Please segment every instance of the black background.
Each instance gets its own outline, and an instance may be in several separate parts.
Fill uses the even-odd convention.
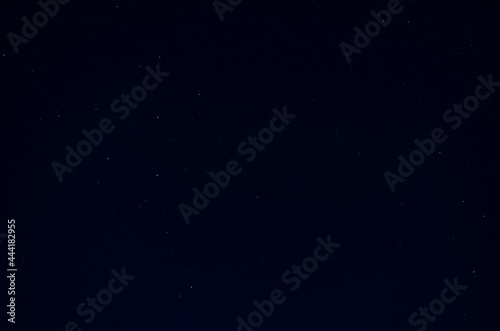
[[[283,272],[312,254],[318,237],[331,237],[343,245],[295,292],[286,291],[287,299],[258,330],[417,330],[408,323],[409,315],[439,296],[445,279],[457,278],[469,288],[428,327],[437,330],[500,330],[498,293],[498,160],[499,92],[493,93],[457,131],[447,131],[449,138],[392,194],[382,174],[387,170],[396,172],[399,154],[406,156],[415,148],[413,140],[428,138],[432,129],[443,125],[442,112],[474,92],[479,74],[500,80],[498,36],[498,4],[493,1],[459,2],[403,1],[404,10],[348,64],[338,45],[343,41],[352,44],[355,26],[363,27],[372,18],[368,12],[387,8],[387,1],[275,1],[245,0],[220,21],[211,1],[71,1],[15,55],[6,34],[20,33],[23,15],[30,19],[39,8],[36,1],[6,1],[0,5],[2,40],[0,47],[2,126],[0,130],[5,199],[3,234],[7,231],[7,218],[16,219],[16,324],[7,323],[7,315],[2,312],[5,329],[63,330],[67,321],[77,321],[84,330],[236,330],[238,315],[246,318],[253,309],[252,301],[266,299],[274,288],[285,288],[280,280]],[[241,163],[244,171],[186,227],[177,205],[191,202],[193,187],[201,188],[209,179],[207,172],[222,170],[230,159],[243,160],[237,152],[238,144],[267,125],[274,109],[285,107],[297,116],[252,163]],[[74,147],[83,137],[80,130],[95,128],[102,118],[110,117],[117,128],[60,184],[50,164],[64,161],[66,144]],[[123,268],[137,277],[87,326],[75,312],[77,305],[109,284],[110,270]],[[146,66],[157,66],[171,73],[124,122],[109,110],[112,101],[142,82]],[[2,240],[2,257],[7,270],[7,244]],[[7,281],[1,295],[5,312]]]

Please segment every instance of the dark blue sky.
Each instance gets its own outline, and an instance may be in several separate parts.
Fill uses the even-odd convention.
[[[480,75],[500,82],[499,49],[496,44],[498,4],[492,1],[440,4],[428,1],[401,1],[402,11],[348,63],[338,44],[344,42],[354,46],[355,28],[374,20],[369,11],[387,9],[388,1],[336,3],[325,1],[268,2],[244,0],[220,20],[211,1],[157,3],[152,1],[72,2],[65,4],[16,54],[7,36],[10,31],[20,35],[24,16],[31,20],[40,8],[36,1],[4,1],[0,6],[0,26],[4,36],[0,45],[1,90],[4,119],[1,123],[5,205],[0,233],[7,233],[7,219],[16,219],[16,328],[62,330],[72,320],[84,330],[237,330],[237,316],[245,318],[256,309],[252,302],[268,299],[273,289],[282,289],[287,298],[256,330],[419,330],[409,324],[409,316],[439,297],[447,279],[469,287],[426,328],[453,330],[499,330],[498,271],[498,141],[500,92],[494,92],[454,131],[442,114],[474,93]],[[211,179],[209,172],[223,171],[230,160],[237,160],[242,169],[187,226],[178,208],[181,202],[193,206],[193,188],[202,189]],[[383,174],[388,171],[398,174],[399,154],[406,158],[416,147],[414,140],[430,139],[432,130],[442,127],[448,138],[392,192]],[[92,131],[107,117],[115,128],[59,183],[51,164],[65,162],[66,146],[76,149],[84,130]],[[136,276],[88,325],[76,312],[77,306],[108,286],[112,269]],[[318,236],[341,244],[294,292],[282,280],[283,273],[314,254]],[[296,116],[250,163],[238,150],[238,145],[261,132],[283,107]],[[113,101],[132,91],[156,65],[168,74],[123,121],[111,108]],[[2,237],[2,259],[7,266],[7,242]],[[1,304],[9,302],[6,281]],[[15,327],[2,314],[6,329]]]

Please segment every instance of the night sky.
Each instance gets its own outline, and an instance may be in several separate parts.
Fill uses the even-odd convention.
[[[1,140],[3,197],[0,236],[2,264],[2,330],[172,330],[176,331],[255,330],[389,330],[500,330],[499,186],[500,64],[498,2],[490,0],[438,3],[430,1],[263,1],[259,0],[149,1],[4,0],[0,5]],[[8,321],[8,231],[8,220],[15,219],[15,324]]]

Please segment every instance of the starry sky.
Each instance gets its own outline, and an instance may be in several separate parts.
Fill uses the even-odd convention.
[[[252,302],[269,299],[272,289],[282,289],[287,298],[256,330],[419,330],[409,323],[409,315],[440,296],[444,280],[457,279],[468,288],[429,325],[428,330],[500,330],[498,217],[500,92],[493,93],[454,131],[443,120],[443,113],[475,92],[479,76],[500,81],[500,49],[497,45],[499,3],[490,0],[440,4],[431,1],[401,0],[401,11],[348,62],[339,44],[355,45],[355,29],[374,19],[370,12],[388,9],[388,1],[220,1],[226,9],[222,22],[213,1],[69,1],[28,41],[13,48],[9,32],[22,36],[23,16],[30,20],[40,8],[36,1],[3,1],[0,5],[0,57],[2,108],[1,134],[4,204],[0,236],[4,266],[7,262],[7,219],[16,219],[16,326],[1,318],[5,328],[64,330],[72,320],[83,330],[237,330],[239,316],[246,320],[255,307]],[[425,140],[440,126],[449,137],[392,192],[383,173],[387,171],[397,174],[400,154],[406,158],[416,147],[414,139]],[[236,160],[242,170],[187,224],[179,208],[181,203],[193,207],[193,190],[213,181],[209,173],[224,171],[231,160]],[[123,270],[136,277],[88,324],[75,312],[78,305],[108,286],[112,270]],[[282,274],[314,253],[318,237],[329,237],[341,246],[292,292],[282,281]],[[67,146],[76,149],[86,130],[98,129],[104,118],[115,127],[80,163],[58,181],[53,163],[66,164]],[[239,145],[279,120],[276,113],[285,110],[295,116],[249,163]],[[116,100],[123,106],[149,73],[149,84],[158,83],[122,120],[111,104]],[[158,65],[165,77],[150,76]],[[7,304],[5,280],[1,304]]]

